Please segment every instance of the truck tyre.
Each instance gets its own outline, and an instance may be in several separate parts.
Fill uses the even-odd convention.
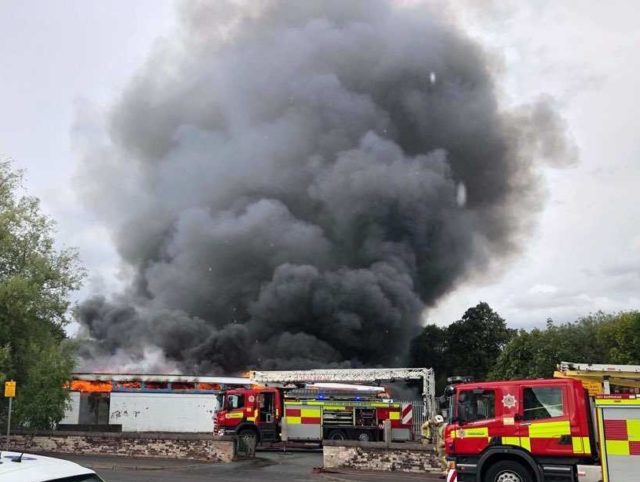
[[[329,433],[327,438],[330,440],[346,440],[346,435],[340,430],[334,430]]]
[[[360,432],[357,437],[358,441],[363,442],[367,442],[371,441],[371,434],[368,432]]]
[[[533,479],[529,471],[520,463],[508,460],[493,463],[487,470],[482,482],[533,482]]]
[[[255,447],[257,443],[257,434],[254,430],[250,429],[244,429],[239,431],[237,435],[240,440],[244,443],[246,447]]]

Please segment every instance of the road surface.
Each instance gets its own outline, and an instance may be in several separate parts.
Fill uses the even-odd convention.
[[[107,482],[202,482],[206,481],[233,482],[301,482],[305,481],[330,482],[342,482],[361,481],[365,482],[424,481],[436,481],[440,480],[437,476],[421,474],[406,474],[395,472],[371,472],[349,471],[320,472],[314,469],[322,466],[322,453],[318,451],[312,452],[300,451],[296,452],[260,452],[255,459],[226,464],[214,464],[190,461],[158,459],[146,459],[122,457],[50,455],[71,460],[94,469]]]

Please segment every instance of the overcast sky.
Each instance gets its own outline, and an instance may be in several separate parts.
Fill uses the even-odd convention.
[[[459,318],[466,308],[484,299],[515,327],[542,325],[548,317],[565,322],[598,310],[613,311],[640,307],[640,131],[638,87],[640,83],[640,12],[634,0],[601,2],[568,1],[494,2],[471,0],[454,4],[450,20],[459,23],[491,52],[500,74],[504,105],[517,105],[546,94],[554,97],[579,153],[579,161],[569,168],[540,170],[546,184],[547,200],[533,233],[522,240],[523,251],[498,271],[465,281],[427,314],[429,320],[444,325]],[[73,184],[76,162],[71,135],[79,106],[89,104],[98,109],[108,109],[155,43],[169,37],[176,20],[172,0],[112,0],[99,2],[83,0],[0,0],[0,157],[12,159],[27,172],[27,191],[41,198],[43,209],[57,221],[61,245],[77,246],[90,277],[79,298],[91,292],[116,290],[121,269],[107,233],[76,200]]]

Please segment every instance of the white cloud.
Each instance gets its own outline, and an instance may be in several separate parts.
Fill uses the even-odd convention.
[[[536,294],[538,293],[549,294],[555,293],[559,290],[556,286],[548,284],[537,284],[533,286],[527,291],[531,294]]]
[[[76,158],[70,137],[79,105],[87,116],[88,108],[77,99],[88,98],[98,104],[91,107],[98,109],[111,104],[122,87],[141,64],[157,38],[168,32],[175,20],[174,0],[113,0],[109,2],[86,2],[82,0],[59,0],[55,2],[42,2],[35,0],[4,0],[0,20],[0,63],[2,70],[0,97],[3,113],[0,117],[0,156],[14,159],[18,167],[26,169],[26,188],[29,193],[40,198],[43,211],[57,221],[58,241],[60,246],[77,246],[82,260],[89,272],[89,279],[82,291],[76,294],[78,299],[98,289],[108,291],[117,289],[122,276],[118,258],[106,232],[78,200],[72,182],[76,166]]]
[[[459,318],[466,308],[484,299],[515,326],[540,326],[548,316],[560,321],[569,321],[598,310],[613,311],[639,308],[640,272],[640,193],[636,186],[640,175],[640,139],[636,136],[640,126],[637,114],[640,103],[637,87],[640,83],[640,59],[635,53],[640,37],[640,13],[635,2],[536,1],[532,2],[497,2],[499,10],[484,9],[481,13],[466,8],[463,18],[469,31],[503,56],[505,98],[507,103],[519,103],[542,93],[549,93],[559,100],[560,109],[580,152],[580,163],[569,169],[544,171],[549,199],[533,236],[524,243],[522,256],[505,270],[501,278],[483,282],[477,278],[466,283],[428,312],[429,319],[445,324]]]

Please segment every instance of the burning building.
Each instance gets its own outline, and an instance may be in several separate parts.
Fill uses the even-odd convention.
[[[145,432],[212,432],[212,419],[217,406],[217,398],[223,390],[233,387],[242,387],[250,385],[248,379],[229,377],[205,377],[181,375],[158,375],[91,373],[74,373],[68,385],[71,395],[71,399],[64,418],[57,427],[65,430]]]

